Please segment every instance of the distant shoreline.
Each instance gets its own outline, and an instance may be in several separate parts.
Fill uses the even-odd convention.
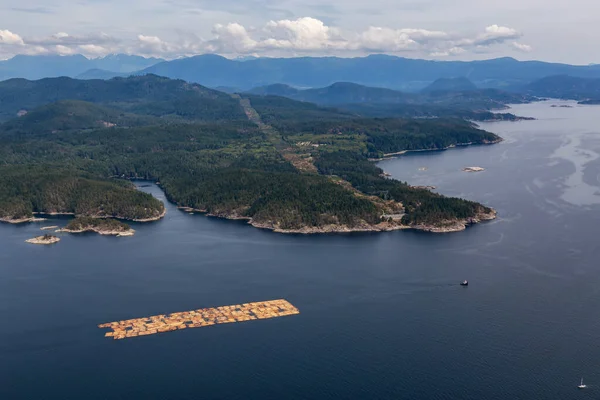
[[[34,216],[30,217],[20,218],[12,218],[6,217],[0,218],[0,222],[12,224],[22,224],[26,223],[47,221],[49,218],[35,217],[38,215],[54,217],[57,216],[71,216],[75,217],[77,215],[75,213],[63,212],[32,212]],[[90,216],[90,218],[99,219],[114,219],[118,220],[142,223],[151,222],[157,221],[165,217],[167,210],[165,206],[162,212],[157,216],[143,219],[137,219],[125,218],[118,216]]]
[[[91,227],[84,227],[86,228],[76,230],[65,228],[59,229],[55,232],[61,232],[73,234],[86,233],[90,232],[97,233],[101,235],[110,236],[123,237],[132,236],[135,234],[135,230],[131,229],[123,231],[113,230]]]
[[[471,218],[442,221],[433,224],[405,225],[400,222],[390,222],[383,221],[377,224],[371,224],[364,221],[354,226],[331,224],[318,227],[307,226],[293,229],[280,228],[276,223],[268,222],[256,222],[251,218],[240,215],[236,212],[222,213],[210,213],[206,210],[198,209],[191,207],[175,205],[178,209],[190,213],[200,213],[207,216],[229,220],[243,220],[253,227],[272,231],[276,233],[293,234],[319,234],[365,232],[386,232],[409,229],[435,233],[446,233],[463,231],[469,226],[496,218],[496,211],[492,209],[491,213],[480,213]],[[404,150],[397,152],[383,154],[383,158],[368,159],[373,162],[389,160],[408,153],[415,152],[443,151],[459,147],[465,147],[477,145],[489,145],[503,142],[503,137],[496,140],[477,143],[470,142],[453,144],[443,148],[436,148],[412,150]],[[135,231],[120,232],[109,230],[97,229],[93,227],[86,228],[78,230],[61,229],[57,232],[77,233],[94,232],[104,235],[125,236],[132,236]],[[131,219],[114,216],[95,216],[90,218],[105,219],[115,219],[142,223],[156,221],[164,218],[168,209],[165,205],[160,215],[154,217],[141,219]],[[0,222],[8,222],[13,224],[42,221],[47,219],[32,217],[28,218],[16,219],[2,218]],[[35,212],[34,215],[64,216],[75,216],[75,213],[63,213],[53,212],[49,213]],[[160,183],[151,182],[160,188]]]
[[[400,156],[408,153],[431,152],[435,152],[448,150],[461,147],[482,146],[497,144],[504,141],[503,137],[498,139],[493,141],[487,141],[479,143],[470,142],[466,143],[459,143],[455,144],[442,148],[430,148],[426,149],[406,150],[390,153],[385,153],[379,158],[370,158],[369,161],[376,162],[384,161],[396,158]]]
[[[177,207],[184,212],[196,212],[207,217],[215,218],[234,221],[244,221],[253,227],[270,231],[275,233],[288,234],[317,235],[321,234],[381,232],[388,232],[402,230],[414,230],[435,233],[448,233],[464,231],[470,226],[492,220],[497,219],[497,212],[493,208],[490,213],[480,212],[476,217],[446,221],[442,221],[438,224],[424,224],[414,225],[392,224],[388,222],[382,222],[378,224],[371,224],[365,223],[355,227],[351,227],[346,225],[326,225],[319,227],[305,227],[294,229],[283,229],[273,224],[257,222],[250,217],[241,216],[234,212],[230,213],[219,213],[215,214],[200,210],[187,207]]]

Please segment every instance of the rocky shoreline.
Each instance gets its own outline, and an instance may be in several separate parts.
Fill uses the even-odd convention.
[[[131,229],[125,230],[110,230],[94,227],[83,227],[85,228],[75,230],[75,229],[62,228],[55,231],[56,232],[61,232],[75,234],[81,233],[92,232],[97,233],[101,235],[121,237],[133,236],[135,234],[135,230]]]
[[[466,230],[469,226],[484,222],[493,220],[497,218],[497,212],[493,209],[488,213],[482,212],[471,218],[447,221],[443,221],[434,225],[404,225],[400,223],[392,222],[382,222],[378,224],[370,224],[365,222],[356,226],[338,225],[331,224],[318,227],[304,227],[296,229],[282,229],[274,222],[258,222],[249,217],[241,216],[238,212],[224,213],[212,213],[187,207],[178,207],[183,211],[192,210],[203,214],[209,217],[241,221],[245,221],[250,225],[256,228],[268,230],[276,233],[289,234],[324,234],[341,233],[364,232],[387,232],[401,230],[415,230],[433,233],[447,233],[458,232]]]
[[[157,217],[152,217],[144,219],[124,219],[125,220],[129,220],[133,222],[141,222],[139,223],[152,222],[157,221],[165,217],[167,210],[165,206],[163,209],[163,210],[160,215],[156,216]],[[114,217],[113,217],[112,218],[122,219],[124,218]]]
[[[48,245],[56,243],[60,241],[60,238],[50,235],[43,235],[45,236],[40,236],[30,239],[26,240],[27,243],[33,244],[44,245]]]
[[[445,221],[438,225],[418,225],[413,227],[413,229],[434,233],[447,233],[458,232],[466,230],[469,226],[484,222],[493,220],[497,218],[497,212],[493,209],[488,213],[480,213],[474,217],[460,220],[452,221]]]
[[[26,217],[28,218],[17,218],[3,217],[5,218],[0,218],[0,222],[3,222],[11,224],[19,224],[33,222],[39,222],[47,220],[46,218]]]
[[[40,222],[48,220],[48,218],[37,217],[34,215],[61,216],[76,216],[76,213],[48,212],[33,212],[34,216],[21,218],[5,217],[0,218],[0,222],[3,222],[13,224],[18,224],[36,222]],[[147,222],[152,222],[157,221],[163,218],[166,214],[166,206],[161,213],[157,216],[144,219],[136,219],[126,218],[119,216],[93,216],[89,218],[104,219],[115,219],[142,223]]]
[[[404,154],[416,152],[442,151],[460,147],[472,146],[483,145],[489,145],[501,143],[504,139],[499,137],[498,139],[493,141],[485,140],[480,143],[469,142],[453,144],[446,147],[440,148],[435,148],[412,150],[405,150],[397,152],[389,153],[384,153],[381,158],[372,158],[368,160],[377,162],[392,159]]]

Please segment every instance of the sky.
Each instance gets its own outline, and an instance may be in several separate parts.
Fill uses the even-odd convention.
[[[508,56],[523,60],[534,59],[575,64],[600,63],[597,41],[600,36],[600,0],[327,0],[44,0],[0,0],[0,60],[19,54],[82,54],[88,57],[99,57],[114,53],[126,53],[170,59],[198,54],[215,53],[230,57],[260,56],[279,57],[308,56],[334,56],[347,57],[383,53],[407,57],[446,60],[474,60]]]

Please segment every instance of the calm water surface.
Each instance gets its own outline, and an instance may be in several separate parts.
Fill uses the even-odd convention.
[[[64,219],[20,226],[0,225],[0,399],[522,399],[588,399],[600,397],[600,107],[549,108],[552,102],[517,106],[513,113],[538,117],[537,121],[486,124],[482,127],[506,138],[502,144],[409,155],[381,163],[383,169],[412,184],[435,185],[439,192],[480,201],[498,209],[500,219],[456,234],[436,235],[413,232],[319,236],[285,236],[255,229],[244,224],[188,215],[170,205],[164,221],[136,226],[137,234],[131,238],[110,238],[93,235],[65,236],[59,244],[48,247],[28,245],[23,241],[40,233],[40,226],[66,223]],[[105,339],[97,323],[193,309],[285,297],[302,311],[298,316],[194,329],[121,341]],[[472,174],[461,172],[464,166],[483,166],[487,171]],[[590,387],[586,392],[575,389],[582,375]],[[158,187],[142,188],[163,199]],[[472,283],[467,289],[456,284],[465,278]]]

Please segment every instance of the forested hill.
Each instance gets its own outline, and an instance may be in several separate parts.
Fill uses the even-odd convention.
[[[29,111],[42,105],[63,100],[80,100],[112,107],[121,110],[146,115],[176,117],[187,119],[210,120],[228,120],[245,118],[239,103],[227,94],[195,84],[190,84],[180,80],[174,80],[152,75],[115,78],[109,80],[80,80],[68,78],[50,78],[33,81],[22,79],[13,79],[0,82],[0,120],[14,117],[21,111]]]
[[[428,86],[424,88],[421,92],[425,93],[436,92],[443,91],[441,92],[452,91],[472,91],[477,90],[477,86],[466,77],[458,77],[456,78],[442,78],[438,79]]]
[[[139,178],[159,181],[168,198],[180,206],[189,207],[227,218],[248,218],[256,226],[282,231],[322,232],[356,230],[385,230],[409,227],[431,230],[455,230],[492,214],[491,210],[477,203],[449,198],[387,178],[368,158],[378,158],[389,152],[418,149],[442,149],[456,145],[495,143],[498,137],[460,119],[419,120],[358,118],[355,114],[275,96],[228,95],[178,81],[150,76],[106,81],[107,87],[92,81],[95,93],[88,93],[84,82],[68,80],[69,87],[59,89],[61,97],[73,94],[79,97],[44,104],[0,125],[0,218],[11,220],[30,218],[34,212],[60,212],[92,217],[114,217],[139,220],[159,218],[164,210],[161,203],[146,194],[136,191],[125,179]],[[42,101],[43,94],[30,94],[26,84],[23,90],[11,89],[15,100]],[[195,112],[182,115],[179,101]],[[48,81],[45,86],[59,88],[57,82]],[[46,90],[46,100],[52,101],[51,90]],[[113,85],[118,85],[129,94],[113,89]]]
[[[0,61],[0,80],[4,80],[14,78],[39,79],[49,77],[57,77],[64,76],[75,77],[91,69],[99,69],[103,70],[114,71],[114,75],[109,77],[117,76],[122,73],[129,75],[134,72],[165,60],[162,59],[141,57],[141,56],[122,54],[113,54],[103,57],[90,59],[79,54],[69,55],[25,55],[21,54],[7,60]]]
[[[470,87],[461,80],[448,82],[442,80],[421,93],[409,93],[383,88],[365,86],[352,83],[340,82],[323,88],[305,89],[301,90],[282,84],[277,84],[255,88],[246,93],[252,95],[274,95],[317,104],[342,107],[349,104],[395,105],[440,105],[449,108],[474,110],[486,110],[503,107],[507,104],[515,104],[533,101],[535,98],[525,94],[513,93],[495,89],[478,89],[474,86]]]
[[[596,79],[589,79],[565,75],[557,75],[544,78],[533,82],[523,88],[522,91],[538,96],[547,97],[579,100],[594,99],[600,99],[600,78]]]
[[[102,106],[92,103],[79,100],[62,100],[57,102],[41,106],[30,111],[18,118],[14,118],[3,124],[2,128],[5,133],[20,133],[24,134],[73,130],[80,130],[104,128],[116,126],[136,126],[151,125],[160,123],[160,118],[144,115],[125,113],[117,109]]]
[[[256,88],[248,92],[249,94],[274,95],[288,97],[297,100],[326,105],[335,105],[351,103],[403,103],[418,102],[419,98],[417,95],[384,88],[370,87],[352,83],[343,82],[339,82],[323,88],[319,88],[299,90],[286,85],[278,84]]]
[[[369,87],[351,83],[339,83],[323,88],[301,90],[282,84],[271,85],[256,88],[246,93],[246,95],[282,96],[296,100],[334,107],[360,116],[373,117],[401,117],[405,118],[418,117],[455,117],[478,121],[501,120],[517,120],[523,118],[510,114],[493,114],[491,110],[506,109],[508,104],[516,104],[534,101],[535,97],[525,94],[508,92],[496,89],[477,89],[470,81],[463,79],[441,79],[422,93],[408,93],[383,88]]]

